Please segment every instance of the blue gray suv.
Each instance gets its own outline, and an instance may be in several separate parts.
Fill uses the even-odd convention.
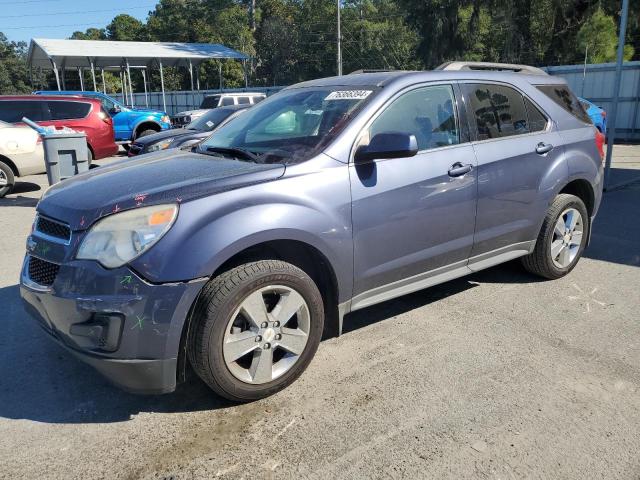
[[[573,270],[588,242],[602,193],[602,139],[563,80],[549,75],[448,69],[434,71],[365,73],[310,81],[284,89],[230,122],[192,151],[165,151],[105,166],[67,180],[48,189],[40,201],[21,276],[21,295],[26,307],[53,338],[125,390],[144,393],[171,392],[184,377],[189,365],[217,393],[233,400],[248,401],[268,396],[293,382],[311,362],[322,336],[341,333],[344,314],[517,258],[528,271],[552,280]]]

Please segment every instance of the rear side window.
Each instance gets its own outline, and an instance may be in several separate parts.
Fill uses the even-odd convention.
[[[529,133],[529,128],[523,95],[512,88],[500,85],[488,84],[463,84],[464,88],[470,104],[470,112],[475,120],[478,140],[485,140]]]
[[[220,100],[220,96],[216,95],[216,96],[205,97],[200,107],[200,108],[205,109],[214,108],[218,107],[218,104]]]
[[[252,100],[253,104],[256,104],[260,102],[266,98],[263,96],[254,96],[256,97],[252,97]]]
[[[234,98],[232,97],[223,97],[222,99],[221,106],[227,106],[234,105]]]
[[[543,113],[527,98],[524,98],[529,122],[529,128],[531,132],[545,131],[547,124],[547,119]]]
[[[556,103],[576,118],[586,123],[590,124],[592,123],[590,118],[576,96],[571,91],[566,85],[540,85],[536,87]]]
[[[65,120],[85,118],[89,113],[91,107],[90,103],[62,101],[49,101],[48,104],[51,115],[51,120]]]
[[[250,98],[248,97],[238,97],[238,104],[250,104]]]
[[[8,100],[7,100],[0,101],[0,120],[10,123],[22,122],[21,121],[24,116],[33,121],[45,121],[49,119],[43,107],[45,102],[41,101]]]

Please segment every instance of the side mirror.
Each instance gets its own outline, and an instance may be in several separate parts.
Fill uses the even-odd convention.
[[[114,105],[114,107],[108,112],[113,115],[121,112],[122,111],[120,106],[116,105]]]
[[[369,162],[378,159],[382,159],[403,158],[415,156],[418,152],[417,140],[415,136],[410,134],[398,132],[377,133],[371,140],[369,144],[358,147],[355,153],[354,159],[354,163],[359,164]]]

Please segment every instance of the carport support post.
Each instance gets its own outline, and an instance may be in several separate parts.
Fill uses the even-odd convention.
[[[61,91],[61,87],[58,69],[56,64],[55,61],[51,60],[51,62],[55,76],[57,85],[58,91]]]
[[[160,77],[161,83],[161,87],[163,103],[164,112],[167,112],[166,102],[165,91],[163,73],[163,67],[162,62],[160,59],[159,61]]]
[[[619,30],[619,37],[617,55],[616,70],[614,85],[613,99],[611,111],[611,115],[606,117],[609,120],[607,136],[607,148],[605,166],[604,185],[604,189],[607,190],[609,183],[610,172],[613,150],[613,146],[615,134],[615,126],[618,107],[620,84],[621,84],[622,68],[628,14],[629,0],[622,0],[622,9]]]
[[[146,70],[146,68],[143,68],[141,71],[143,79],[144,90],[145,98],[145,104],[148,109],[149,106],[148,96],[147,89]]]
[[[125,106],[127,102],[125,97],[126,95],[126,91],[124,82],[123,77],[123,72],[121,68],[120,73],[120,77],[122,89],[122,102]]]
[[[125,58],[127,75],[129,86],[129,95],[130,99],[131,107],[135,107],[134,101],[131,78],[130,71],[130,66],[127,58],[126,60]]]
[[[103,88],[103,92],[106,96],[106,84],[104,70],[105,69],[101,68],[101,75]]]
[[[91,71],[92,75],[93,85],[94,91],[97,91],[97,84],[96,79],[94,62],[91,59],[90,61]]]
[[[219,88],[221,92],[223,88],[223,84],[222,67],[222,60],[220,60],[219,67]]]
[[[81,91],[84,91],[84,85],[83,76],[83,72],[81,67],[77,67],[78,75],[79,75],[80,87]]]

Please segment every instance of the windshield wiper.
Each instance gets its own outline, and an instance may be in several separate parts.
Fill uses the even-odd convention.
[[[206,148],[206,152],[219,153],[232,155],[241,157],[247,160],[257,163],[259,162],[259,157],[251,151],[240,148],[234,147],[219,147],[209,146]]]

